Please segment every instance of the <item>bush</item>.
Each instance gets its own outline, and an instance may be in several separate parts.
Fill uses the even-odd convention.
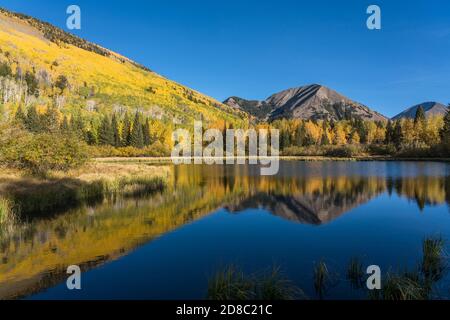
[[[227,301],[230,300],[261,300],[265,301],[282,300],[292,300],[305,297],[303,291],[295,286],[281,274],[279,267],[274,266],[270,272],[265,272],[261,274],[246,275],[241,269],[233,266],[229,266],[224,269],[217,272],[215,276],[209,279],[208,286],[207,298],[211,300]]]
[[[438,156],[438,155],[434,153],[434,149],[429,147],[420,148],[409,146],[403,146],[395,155],[400,158],[425,158],[434,157]]]
[[[378,155],[383,156],[394,155],[396,152],[396,148],[393,144],[388,145],[372,144],[367,146],[367,152],[371,155]]]
[[[325,154],[325,150],[326,148],[322,146],[314,146],[302,147],[296,146],[292,146],[284,149],[282,153],[283,156],[322,156]]]
[[[349,158],[360,155],[364,154],[363,150],[360,146],[352,145],[347,145],[345,146],[335,146],[327,148],[325,155],[330,157]]]
[[[89,148],[91,157],[165,157],[170,156],[170,149],[158,141],[151,145],[142,149],[129,146],[130,147],[122,147],[118,148],[111,146],[106,145],[104,146],[92,146]]]
[[[4,131],[0,143],[0,160],[2,164],[10,167],[28,171],[34,175],[45,176],[51,170],[57,170],[66,171],[70,169],[79,167],[85,163],[88,159],[87,146],[74,136],[44,133],[34,134],[15,128]]]
[[[12,71],[11,68],[7,62],[1,62],[0,65],[0,77],[7,77],[12,75]]]

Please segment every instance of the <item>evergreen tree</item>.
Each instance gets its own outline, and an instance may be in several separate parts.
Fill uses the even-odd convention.
[[[117,118],[115,113],[114,113],[112,118],[112,122],[111,127],[112,125],[113,139],[113,145],[116,147],[120,147],[121,145],[121,140]]]
[[[326,120],[324,120],[322,125],[322,129],[323,131],[321,141],[321,145],[329,145],[330,143],[330,141],[327,133],[328,131],[328,121]]]
[[[70,127],[71,131],[80,137],[83,137],[84,135],[84,124],[82,118],[80,114],[77,114],[79,115],[73,117],[71,122],[70,123]],[[85,139],[86,141],[88,140],[86,139]]]
[[[389,144],[393,143],[394,137],[394,132],[395,134],[394,127],[391,120],[389,120],[386,127],[385,141],[385,144]]]
[[[357,132],[360,138],[360,142],[363,143],[367,143],[367,139],[368,131],[366,126],[364,122],[361,118],[357,118],[355,121],[355,129]]]
[[[321,141],[321,145],[324,145],[325,146],[330,144],[330,141],[328,136],[327,131],[323,131]]]
[[[32,106],[28,109],[25,121],[25,126],[29,131],[34,132],[38,132],[42,130],[41,121],[39,114],[38,114],[35,106]]]
[[[25,125],[26,121],[26,116],[24,112],[23,111],[21,106],[19,106],[16,112],[15,116],[15,120],[18,124],[23,125]]]
[[[66,133],[70,132],[70,127],[68,119],[66,115],[64,115],[63,121],[60,128],[61,132]]]
[[[144,125],[143,126],[143,136],[144,144],[145,146],[149,146],[151,144],[150,127],[150,123],[148,118],[147,118]]]
[[[25,74],[25,81],[27,85],[27,92],[29,95],[33,95],[37,96],[39,92],[38,87],[38,81],[35,76],[35,74],[29,71],[28,70]]]
[[[414,122],[415,125],[419,123],[424,123],[426,120],[425,112],[422,106],[419,106],[416,111]]]
[[[4,62],[0,63],[0,77],[8,77],[12,75],[12,71],[10,66],[7,62]]]
[[[86,135],[85,139],[88,144],[91,145],[96,145],[97,143],[97,142],[96,138],[94,134],[91,130],[87,130],[89,131],[86,131]]]
[[[224,123],[221,133],[222,131],[222,139],[224,155],[226,154],[226,135],[227,127],[227,123],[225,120]]]
[[[114,141],[114,137],[113,132],[109,118],[105,116],[99,128],[98,135],[98,143],[101,145],[113,145]]]
[[[303,122],[301,122],[301,123],[297,128],[295,135],[295,142],[296,146],[303,146],[305,145],[305,141],[306,133],[305,126]]]
[[[440,136],[443,144],[449,146],[450,146],[450,105],[449,103],[447,110],[447,112],[444,118],[444,124],[441,130],[440,131]]]
[[[69,84],[66,76],[62,75],[61,75],[56,79],[55,86],[61,90],[61,93],[67,88]]]
[[[55,105],[50,105],[47,109],[46,113],[40,118],[42,118],[41,123],[42,121],[43,130],[50,132],[57,132],[59,129],[58,110]]]
[[[121,138],[122,144],[122,146],[130,146],[131,142],[131,124],[129,119],[128,114],[125,114],[123,122]]]
[[[283,129],[281,130],[280,139],[280,149],[282,149],[282,150],[290,146],[290,135],[288,130],[287,129]]]
[[[144,144],[144,141],[142,127],[140,119],[140,115],[138,111],[136,113],[131,132],[131,136],[130,145],[136,148],[143,148]]]
[[[403,140],[403,136],[401,122],[400,120],[397,120],[394,127],[394,131],[392,139],[392,143],[398,148],[400,148],[400,146]]]

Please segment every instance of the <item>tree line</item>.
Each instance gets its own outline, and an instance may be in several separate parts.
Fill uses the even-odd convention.
[[[150,120],[147,117],[144,121],[142,115],[138,112],[135,113],[134,117],[131,121],[127,112],[121,117],[114,113],[111,117],[104,115],[99,125],[97,125],[91,120],[87,126],[80,115],[70,117],[66,115],[62,116],[56,106],[52,105],[43,112],[39,112],[35,106],[30,106],[25,113],[20,105],[14,117],[16,123],[32,133],[40,133],[44,132],[51,133],[74,134],[90,145],[107,145],[115,147],[127,147],[129,146],[141,149],[152,144],[154,141],[151,136]]]
[[[391,146],[398,151],[404,149],[424,149],[440,145],[449,145],[450,117],[448,113],[443,117],[439,116],[426,117],[424,109],[420,106],[417,110],[414,120],[405,118],[394,121],[390,120],[386,122],[365,121],[359,118],[355,118],[348,120],[335,121],[331,120],[277,120],[270,124],[270,126],[280,130],[280,146],[281,150],[287,150],[294,147],[329,146],[362,145],[382,145]]]

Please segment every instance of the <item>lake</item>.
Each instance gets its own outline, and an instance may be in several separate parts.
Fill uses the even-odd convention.
[[[354,289],[346,278],[347,267],[351,258],[358,257],[364,266],[379,265],[383,273],[416,268],[422,256],[422,242],[428,236],[439,236],[450,241],[450,166],[443,162],[312,162],[282,161],[277,176],[260,176],[259,166],[241,165],[219,166],[195,165],[172,166],[169,186],[162,192],[138,198],[116,198],[93,204],[87,204],[60,214],[31,219],[0,238],[0,298],[57,299],[202,299],[206,297],[208,281],[218,270],[232,263],[250,274],[276,266],[311,299],[317,298],[313,283],[314,264],[324,260],[336,280],[327,292],[326,298],[337,299],[366,298],[366,291]],[[67,290],[65,268],[76,264],[82,268],[82,290]],[[448,298],[450,279],[446,274],[435,287],[435,298]]]

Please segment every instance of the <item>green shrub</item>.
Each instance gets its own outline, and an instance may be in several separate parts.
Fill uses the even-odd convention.
[[[425,158],[434,157],[438,156],[433,152],[434,149],[429,147],[425,147],[421,148],[410,146],[403,146],[395,155],[400,158]]]
[[[268,301],[279,300],[290,300],[298,298],[304,298],[304,294],[300,289],[296,287],[288,280],[283,277],[278,267],[273,267],[271,271],[257,275],[247,275],[241,270],[233,266],[229,266],[222,270],[209,280],[207,297],[211,300],[264,300]]]
[[[367,152],[371,155],[376,155],[385,156],[394,155],[397,151],[395,146],[391,144],[387,145],[373,144],[367,146]]]
[[[358,258],[352,258],[350,261],[347,271],[347,279],[350,283],[353,289],[359,289],[363,288],[364,282],[364,278],[365,274],[362,263]]]
[[[90,155],[93,157],[165,157],[170,156],[170,152],[169,148],[158,141],[147,147],[142,148],[142,149],[129,146],[130,147],[122,147],[118,148],[111,146],[106,145],[104,146],[91,146],[89,149]]]
[[[442,238],[431,238],[426,238],[423,242],[423,257],[421,265],[421,271],[423,275],[426,282],[435,282],[440,280],[443,276],[444,272],[446,269],[446,265],[443,253],[444,251],[445,243]]]
[[[88,159],[87,146],[74,136],[45,133],[34,134],[18,129],[11,129],[4,133],[8,134],[0,139],[0,160],[2,164],[10,167],[28,171],[34,175],[45,176],[51,170],[57,170],[66,171],[70,169],[79,167],[85,163]]]
[[[363,151],[361,147],[360,146],[352,145],[347,145],[345,146],[336,146],[328,147],[325,153],[326,156],[344,158],[349,158],[360,155],[363,155]]]
[[[282,153],[283,156],[322,156],[325,154],[326,148],[322,146],[314,146],[302,147],[296,146],[292,146],[284,149]]]
[[[408,274],[406,273],[401,275],[392,274],[388,274],[383,281],[383,286],[381,290],[376,290],[372,291],[370,297],[376,300],[426,300],[429,298],[429,291],[420,283],[419,276],[414,274]]]

